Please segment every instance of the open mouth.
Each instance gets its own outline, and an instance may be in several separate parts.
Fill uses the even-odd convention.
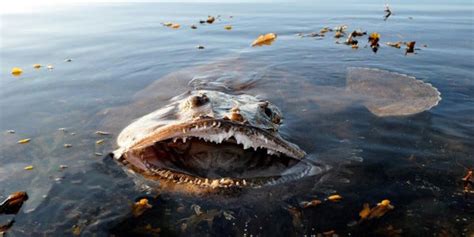
[[[202,119],[189,123],[172,125],[148,136],[135,144],[123,154],[121,160],[134,170],[165,182],[184,183],[205,188],[257,187],[298,178],[304,175],[304,171],[298,172],[288,172],[294,165],[299,163],[305,153],[295,145],[285,140],[278,135],[269,131],[224,119]]]

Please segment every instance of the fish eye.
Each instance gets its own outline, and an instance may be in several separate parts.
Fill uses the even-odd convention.
[[[271,118],[273,114],[272,110],[270,108],[266,107],[264,109],[265,114],[269,117]]]
[[[267,117],[272,118],[273,112],[270,108],[268,108],[269,103],[268,101],[264,101],[264,102],[259,103],[260,107],[266,115]]]
[[[203,95],[196,96],[192,96],[190,99],[190,103],[192,107],[198,107],[203,105],[210,101],[206,94],[201,94]]]

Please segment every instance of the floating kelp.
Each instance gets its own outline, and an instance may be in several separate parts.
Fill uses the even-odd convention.
[[[369,216],[370,212],[370,207],[368,203],[364,203],[363,205],[363,209],[359,212],[359,215],[361,219],[365,219]]]
[[[470,179],[473,179],[473,172],[472,170],[468,170],[467,174],[462,178],[463,186],[463,190],[466,196],[468,196],[466,195],[471,192],[469,191],[474,188],[474,182]]]
[[[384,21],[385,21],[390,17],[392,13],[390,8],[388,4],[386,4],[385,7],[384,13],[385,11]]]
[[[371,47],[374,53],[376,53],[378,50],[379,46],[380,34],[376,32],[372,32],[374,33],[371,33],[368,39],[369,44],[370,42],[370,47]]]
[[[261,35],[252,43],[252,47],[259,46],[267,45],[271,45],[277,37],[278,36],[274,33],[267,33],[269,34]]]
[[[363,204],[363,208],[359,213],[360,218],[361,218],[359,222],[363,222],[362,221],[367,219],[368,220],[375,218],[379,218],[386,214],[386,213],[394,208],[390,203],[390,202],[387,198],[376,205],[375,207],[371,208],[370,207],[368,203]]]
[[[333,29],[334,31],[344,33],[348,28],[348,26],[346,25],[339,25],[341,26],[337,26]]]
[[[409,53],[414,53],[415,51],[415,47],[414,49],[416,42],[417,41],[410,41],[412,42],[407,42],[406,45],[407,46],[405,50],[405,55],[407,55]]]
[[[345,44],[353,46],[351,47],[354,48],[358,48],[358,40],[355,39],[356,37],[361,36],[366,34],[366,32],[359,31],[355,30],[350,34],[349,35],[345,42]]]
[[[303,201],[299,203],[300,205],[300,207],[304,208],[313,207],[318,205],[322,203],[320,200],[314,199],[315,200],[307,201]]]
[[[344,33],[340,31],[336,31],[335,35],[334,33],[334,38],[340,38],[344,36],[345,34]]]
[[[358,30],[354,30],[350,35],[353,37],[359,37],[367,34],[367,31],[363,31],[359,29]]]
[[[4,201],[0,203],[0,214],[17,214],[20,209],[25,201],[28,200],[28,196],[26,192],[15,192],[11,194],[4,200]]]
[[[142,199],[141,199],[137,202],[133,204],[132,209],[132,215],[135,217],[141,216],[145,211],[152,208],[152,207],[151,203],[150,205],[148,199],[144,198]]]
[[[6,224],[0,224],[0,236],[5,236],[4,234],[12,227],[15,221],[13,220],[8,221]]]
[[[228,25],[224,26],[224,29],[229,30],[233,29],[232,28],[232,26],[231,25]]]
[[[27,139],[22,139],[17,142],[19,144],[25,144],[30,142],[31,140],[31,138],[25,138]]]
[[[401,45],[404,43],[400,41],[397,42],[386,42],[386,45],[397,48],[401,48]]]
[[[336,195],[332,195],[327,198],[328,201],[336,202],[342,200],[342,196],[335,194]]]
[[[42,67],[42,65],[40,64],[35,64],[34,63],[33,68],[38,69]]]
[[[208,16],[208,19],[205,21],[209,24],[212,24],[215,20],[216,19],[212,16]]]
[[[333,31],[330,27],[323,27],[320,31],[319,33],[322,34],[324,34],[328,32]]]
[[[23,71],[22,69],[18,67],[14,67],[13,69],[12,67],[11,74],[14,76],[19,76],[21,75]]]
[[[180,24],[171,22],[166,22],[161,24],[163,25],[163,26],[171,28],[176,29],[180,28]]]

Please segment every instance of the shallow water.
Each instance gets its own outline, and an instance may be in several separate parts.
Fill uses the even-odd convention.
[[[0,129],[0,198],[14,191],[25,190],[30,196],[9,233],[13,236],[36,235],[41,233],[60,235],[80,230],[85,236],[91,232],[122,234],[157,234],[145,227],[160,228],[162,235],[295,235],[310,235],[334,230],[341,235],[390,235],[389,226],[403,231],[403,235],[418,236],[445,234],[452,236],[473,235],[474,229],[474,194],[464,198],[461,179],[474,164],[474,49],[473,4],[468,1],[444,1],[391,4],[394,15],[383,22],[383,4],[373,1],[358,3],[348,1],[335,4],[302,2],[296,3],[244,3],[240,4],[192,3],[102,4],[47,9],[29,14],[6,14],[1,16]],[[149,191],[140,179],[127,176],[118,164],[104,156],[116,148],[115,137],[130,121],[167,103],[162,88],[148,87],[167,74],[185,69],[187,75],[215,76],[215,71],[197,70],[196,66],[222,63],[231,78],[283,81],[281,90],[270,96],[285,114],[283,133],[309,153],[309,158],[327,168],[324,173],[266,189],[230,196],[190,196]],[[410,75],[434,85],[442,94],[441,104],[426,112],[407,117],[378,118],[359,105],[339,107],[309,101],[312,91],[327,102],[341,99],[327,91],[313,90],[317,86],[345,87],[346,68],[355,66],[378,68]],[[381,41],[417,41],[417,54],[405,56],[403,50],[382,45],[376,54],[365,47],[365,37],[361,38],[358,51],[336,42],[330,33],[324,39],[300,38],[296,33],[317,31],[325,26],[334,27],[342,24],[381,34]],[[390,199],[395,208],[379,219],[353,225],[364,202],[374,205],[384,199]],[[148,197],[154,207],[138,219],[130,216],[130,204],[142,197]],[[344,197],[339,203],[326,202],[316,207],[294,210],[302,200],[324,199],[334,192]],[[277,32],[278,38],[271,46],[251,48],[250,44],[260,33]],[[197,22],[208,15],[222,15],[213,25],[201,25]],[[167,21],[181,23],[181,29],[173,30],[160,25]],[[10,74],[11,67],[21,67],[25,71],[18,78]],[[55,65],[53,70],[31,68],[34,63]],[[206,215],[196,217],[193,204],[199,205]],[[108,137],[95,134],[96,129],[111,132]],[[302,100],[300,107],[289,106],[286,102]],[[18,145],[17,140],[31,138],[30,144]],[[234,26],[230,32],[223,29],[228,24]],[[28,164],[35,167],[30,171],[23,170]],[[198,30],[189,29],[190,24],[197,24]],[[197,45],[205,45],[204,51],[196,49]],[[100,139],[106,140],[102,145],[95,144]],[[14,135],[5,132],[14,129]],[[59,165],[68,165],[61,171]],[[259,93],[258,85],[253,91]]]

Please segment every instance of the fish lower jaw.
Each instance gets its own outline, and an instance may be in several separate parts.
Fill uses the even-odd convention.
[[[209,178],[203,177],[193,176],[186,174],[168,170],[169,169],[156,168],[148,167],[154,176],[163,181],[174,183],[180,185],[191,185],[194,187],[198,187],[206,189],[216,189],[239,188],[263,188],[261,187],[276,185],[282,183],[300,179],[307,175],[308,171],[306,170],[300,173],[289,174],[271,177],[241,178],[222,177],[218,178]]]

